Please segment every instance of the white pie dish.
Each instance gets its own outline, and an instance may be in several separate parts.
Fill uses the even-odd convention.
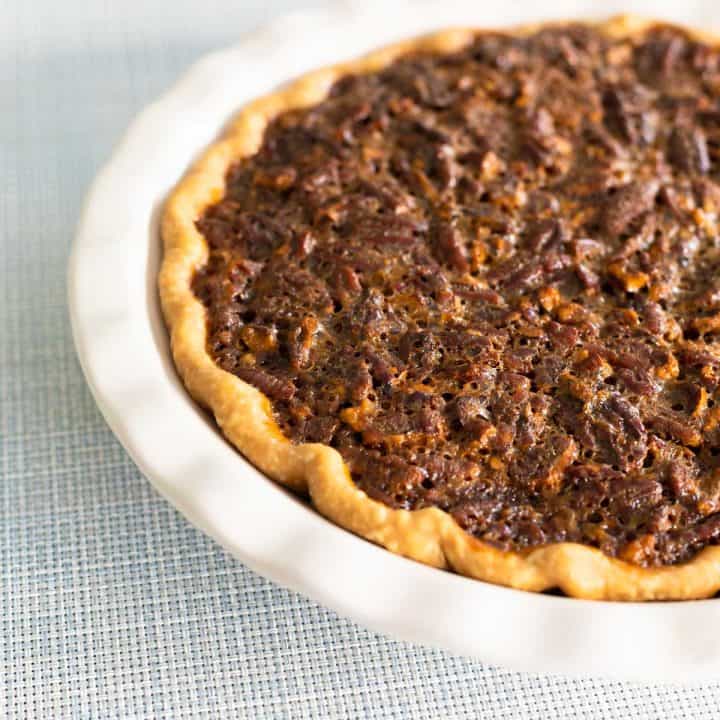
[[[305,70],[352,57],[398,38],[449,25],[489,26],[537,20],[539,15],[521,7],[487,9],[465,4],[394,5],[392,10],[366,4],[290,16],[232,49],[213,54],[199,63],[165,96],[137,119],[89,194],[70,264],[70,305],[76,346],[89,383],[106,419],[146,477],[193,522],[250,567],[372,628],[403,639],[441,647],[514,668],[662,681],[690,681],[720,676],[720,646],[709,631],[720,618],[720,604],[715,600],[678,603],[638,604],[601,603],[525,593],[493,586],[423,566],[390,554],[336,527],[256,471],[224,441],[207,416],[194,405],[174,373],[155,290],[159,253],[156,220],[163,199],[196,153],[208,144],[237,107]],[[582,9],[575,3],[555,3],[545,17],[577,16]],[[703,17],[687,12],[675,18],[700,26],[708,25]],[[659,12],[657,1],[644,9],[655,17]]]

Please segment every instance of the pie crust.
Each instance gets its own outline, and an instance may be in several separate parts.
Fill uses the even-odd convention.
[[[555,543],[521,552],[500,550],[471,536],[448,514],[437,508],[413,510],[394,509],[370,498],[352,482],[346,463],[335,449],[319,443],[295,445],[284,436],[274,420],[270,400],[258,390],[217,365],[206,349],[206,310],[191,290],[194,273],[207,262],[209,248],[194,223],[204,210],[223,196],[226,171],[232,162],[257,152],[269,121],[286,110],[311,106],[323,100],[334,83],[345,74],[375,72],[409,51],[424,50],[445,53],[458,50],[470,42],[477,29],[454,29],[388,46],[356,61],[316,71],[245,107],[222,136],[198,160],[170,195],[165,207],[161,229],[165,253],[158,281],[163,311],[171,336],[171,349],[177,369],[193,398],[212,412],[225,437],[262,472],[296,492],[306,494],[321,514],[348,530],[405,557],[481,580],[535,592],[557,589],[575,598],[636,601],[667,599],[691,599],[711,596],[720,589],[720,546],[707,547],[685,564],[645,568],[607,556],[595,548],[575,543]],[[650,20],[622,15],[595,26],[604,33],[618,37],[636,35],[655,23]],[[515,27],[514,34],[530,34],[540,26]],[[716,38],[692,30],[694,37],[716,44]]]

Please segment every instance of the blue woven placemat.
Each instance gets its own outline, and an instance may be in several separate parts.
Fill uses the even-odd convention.
[[[132,116],[203,52],[232,43],[242,32],[297,2],[234,3],[229,0],[106,3],[11,0],[0,4],[0,520],[0,718],[414,718],[717,718],[720,686],[680,689],[539,677],[498,670],[473,661],[397,643],[368,632],[248,571],[192,527],[151,490],[105,425],[86,388],[72,348],[65,299],[65,265],[83,193]]]

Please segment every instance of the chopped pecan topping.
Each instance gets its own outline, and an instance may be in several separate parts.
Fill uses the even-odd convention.
[[[267,394],[280,427],[293,441],[329,443],[343,455],[358,486],[375,499],[397,508],[441,507],[479,539],[507,550],[565,541],[587,544],[641,566],[682,563],[708,544],[720,543],[720,247],[717,242],[720,205],[720,110],[720,52],[668,26],[657,26],[629,40],[607,37],[589,26],[550,26],[524,38],[488,32],[448,56],[416,51],[379,71],[340,79],[319,105],[283,113],[269,124],[259,151],[228,169],[226,193],[196,221],[209,246],[209,263],[194,276],[194,291],[207,308],[208,351],[220,366]]]

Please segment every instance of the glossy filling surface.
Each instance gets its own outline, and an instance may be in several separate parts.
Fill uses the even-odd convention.
[[[642,566],[682,563],[720,537],[720,250],[716,223],[720,197],[720,52],[661,25],[632,39],[613,39],[588,26],[570,25],[545,29],[527,37],[482,33],[462,51],[444,55],[418,53],[401,58],[379,73],[345,77],[313,108],[284,113],[269,125],[259,152],[230,167],[225,195],[196,222],[210,248],[209,264],[195,275],[194,291],[208,309],[208,351],[221,367],[257,387],[271,400],[279,427],[295,442],[324,442],[341,452],[356,484],[371,497],[395,508],[440,507],[477,538],[503,549],[519,550],[557,542],[580,542]]]

